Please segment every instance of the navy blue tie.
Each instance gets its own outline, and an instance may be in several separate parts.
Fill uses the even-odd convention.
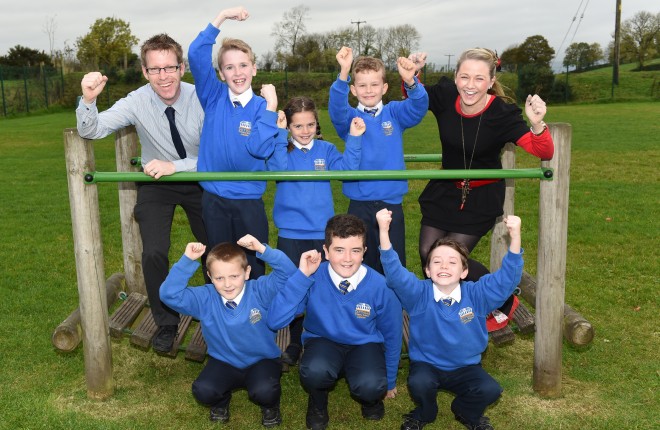
[[[344,280],[339,283],[339,288],[341,293],[345,295],[346,294],[348,293],[348,289],[350,286],[350,282],[346,280]]]
[[[365,108],[364,111],[366,113],[372,115],[370,116],[375,116],[378,111],[378,108],[374,108],[370,109],[369,108]]]
[[[182,159],[186,158],[187,155],[181,138],[175,123],[175,111],[172,106],[168,106],[165,111],[169,124],[173,142],[178,155]]]
[[[451,306],[453,302],[453,299],[451,298],[444,298],[440,300],[443,304],[447,306]]]
[[[236,309],[237,305],[237,303],[233,301],[227,301],[225,304],[227,308],[232,309]]]
[[[309,149],[305,147],[301,147],[300,149],[303,153],[307,153],[309,150]]]
[[[235,108],[241,106],[241,105],[240,101],[236,100],[232,102],[234,103],[233,104]]]

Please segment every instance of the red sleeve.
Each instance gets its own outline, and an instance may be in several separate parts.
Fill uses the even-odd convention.
[[[516,144],[527,152],[543,160],[549,160],[553,157],[554,151],[554,144],[550,133],[547,128],[538,136],[530,131],[523,135],[516,143]]]

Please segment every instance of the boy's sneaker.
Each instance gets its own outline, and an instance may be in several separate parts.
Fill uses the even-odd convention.
[[[153,350],[158,353],[168,353],[171,351],[175,337],[176,337],[178,326],[176,325],[167,325],[159,327],[152,341]]]
[[[426,424],[426,422],[418,420],[414,418],[413,418],[411,414],[407,414],[405,415],[404,416],[404,420],[400,428],[400,430],[422,430],[422,429]]]
[[[473,424],[469,423],[466,419],[459,415],[455,413],[455,419],[465,426],[468,430],[494,430],[494,428],[491,424],[489,418],[485,416],[482,416],[477,424]]]
[[[317,409],[314,404],[312,399],[310,395],[308,402],[306,417],[306,425],[307,429],[316,430],[326,430],[329,420],[327,408],[323,410]]]
[[[382,400],[371,406],[362,405],[361,410],[363,418],[370,420],[381,420],[384,416],[385,408]]]
[[[229,411],[228,407],[210,407],[210,421],[215,422],[225,423],[229,421]]]
[[[279,407],[272,408],[262,408],[262,426],[269,428],[277,426],[281,424],[282,420]]]

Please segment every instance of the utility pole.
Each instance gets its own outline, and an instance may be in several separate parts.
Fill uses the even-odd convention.
[[[447,73],[451,72],[450,71],[450,60],[452,56],[455,56],[452,54],[446,54],[444,55],[448,57],[447,69]]]
[[[615,22],[614,45],[613,71],[612,88],[612,98],[614,95],[614,86],[619,84],[619,72],[620,50],[620,32],[621,10],[621,0],[616,0],[616,15]]]
[[[358,48],[358,56],[361,55],[361,47],[360,28],[360,24],[365,23],[367,22],[365,21],[361,21],[357,20],[359,21],[351,21],[351,24],[357,24],[357,28]]]

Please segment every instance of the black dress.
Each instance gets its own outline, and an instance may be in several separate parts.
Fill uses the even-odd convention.
[[[484,110],[476,115],[459,115],[457,107],[458,93],[455,83],[444,76],[436,85],[426,87],[429,97],[429,110],[433,112],[437,120],[442,148],[442,168],[447,169],[501,169],[501,151],[507,142],[516,142],[530,130],[522,116],[522,110],[515,105],[506,103],[498,97],[492,97]],[[473,235],[483,236],[492,228],[497,217],[502,215],[505,190],[505,182],[501,181],[471,189],[462,210],[460,210],[462,190],[457,188],[454,180],[430,180],[418,199],[422,215],[422,224],[451,232]]]

